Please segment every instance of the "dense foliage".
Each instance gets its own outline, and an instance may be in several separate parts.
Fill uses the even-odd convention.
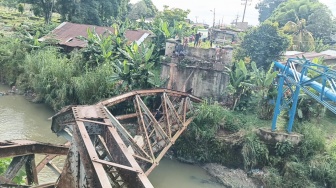
[[[141,19],[144,18],[153,18],[158,14],[158,10],[157,9],[151,0],[141,0],[134,4],[131,4],[130,6],[130,10],[128,14],[128,18],[135,20]]]
[[[313,1],[305,6],[301,3],[309,1],[290,1],[280,4],[281,0],[264,0],[258,6],[263,18],[280,22],[281,30],[276,23],[265,22],[243,34],[242,42],[236,53],[234,65],[226,71],[230,76],[229,85],[224,96],[229,100],[225,107],[216,103],[203,103],[197,106],[197,116],[186,132],[177,141],[173,150],[179,158],[189,162],[217,162],[228,166],[244,168],[248,171],[258,168],[264,169],[266,173],[262,180],[266,187],[307,187],[315,185],[329,187],[336,187],[336,146],[335,141],[327,147],[323,129],[312,125],[321,120],[324,114],[317,103],[300,94],[297,118],[301,121],[295,125],[295,131],[302,134],[304,139],[298,146],[288,140],[267,145],[251,130],[263,126],[269,127],[274,107],[275,88],[273,82],[277,74],[273,69],[271,62],[280,58],[291,42],[295,44],[297,37],[309,32],[321,39],[321,49],[325,48],[323,42],[329,34],[329,29],[321,32],[315,26],[324,27],[323,23],[315,23],[318,19],[328,20],[328,13]],[[106,98],[135,89],[161,87],[164,81],[159,78],[159,57],[163,54],[166,39],[174,37],[182,38],[196,32],[185,20],[190,10],[165,7],[162,12],[158,12],[150,0],[144,0],[128,8],[126,0],[105,1],[101,0],[89,1],[75,1],[57,0],[51,9],[46,7],[47,12],[43,12],[43,5],[37,4],[45,1],[34,1],[33,10],[48,18],[52,12],[60,12],[62,21],[114,26],[115,32],[107,32],[103,35],[99,35],[93,30],[88,30],[88,37],[82,39],[88,43],[87,47],[67,53],[62,49],[46,43],[41,43],[37,39],[55,27],[53,26],[22,25],[14,27],[17,32],[14,36],[0,36],[0,80],[10,85],[17,85],[26,94],[32,96],[34,101],[48,103],[55,111],[68,104],[91,104]],[[126,29],[140,29],[149,29],[157,36],[151,43],[129,44],[123,34]],[[293,20],[281,7],[286,7],[287,11],[295,8],[297,19]],[[9,163],[8,160],[0,161],[0,170]],[[147,23],[143,18],[155,17],[153,23]],[[308,12],[304,9],[315,10],[317,5],[316,11],[307,15],[301,13]],[[292,42],[283,32],[292,35]],[[4,0],[2,2],[10,5],[10,1]],[[284,21],[278,18],[291,18]],[[269,16],[274,8],[274,14]],[[322,12],[320,17],[317,10]],[[302,39],[303,43],[308,39]],[[289,6],[289,2],[294,4]]]
[[[260,23],[263,22],[271,16],[273,12],[281,3],[287,1],[285,0],[263,0],[256,5],[256,10],[257,8],[259,13],[259,17],[258,19]]]
[[[108,97],[135,89],[155,87],[159,87],[162,83],[160,79],[155,79],[158,77],[155,65],[152,60],[153,58],[154,45],[144,44],[140,46],[136,44],[126,45],[126,41],[121,28],[115,25],[115,32],[102,35],[98,35],[93,31],[88,31],[88,38],[82,38],[88,42],[88,46],[76,52],[76,50],[69,54],[63,53],[61,49],[56,47],[38,44],[35,40],[28,40],[27,42],[23,36],[16,36],[16,39],[4,37],[0,39],[2,44],[0,51],[1,56],[0,63],[0,68],[3,81],[12,85],[17,84],[24,92],[36,94],[34,100],[40,102],[44,102],[50,105],[53,109],[58,110],[65,105],[74,104],[91,104]]]
[[[55,6],[58,13],[60,13],[62,21],[66,21],[78,23],[82,23],[94,25],[105,25],[107,26],[112,24],[114,20],[119,19],[125,20],[128,10],[128,6],[129,0],[83,0],[79,1],[71,0],[58,0]]]
[[[260,26],[250,29],[244,36],[241,43],[240,48],[236,51],[235,59],[239,60],[248,57],[257,64],[257,67],[262,67],[267,69],[271,64],[275,60],[279,60],[283,53],[287,49],[289,45],[289,41],[288,37],[281,32],[278,28],[278,24],[267,22],[263,22]]]
[[[279,5],[269,18],[271,21],[278,22],[280,27],[282,27],[290,21],[296,23],[297,23],[297,20],[305,20],[308,32],[309,30],[315,39],[321,39],[325,42],[330,42],[330,38],[332,33],[333,23],[333,17],[331,11],[323,4],[318,1],[314,0],[289,0]]]

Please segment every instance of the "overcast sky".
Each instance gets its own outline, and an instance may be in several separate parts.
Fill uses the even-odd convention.
[[[206,23],[212,25],[213,21],[213,11],[215,8],[215,15],[216,25],[220,21],[224,20],[224,23],[227,24],[231,23],[238,15],[239,17],[238,21],[242,21],[243,13],[244,9],[244,5],[242,5],[246,0],[151,0],[159,10],[163,10],[163,5],[167,5],[170,7],[185,9],[189,9],[191,11],[188,17],[195,22],[197,17],[197,22]],[[255,6],[260,0],[248,0],[248,7],[247,5],[244,21],[248,21],[250,25],[258,25],[258,12],[255,8]],[[319,0],[328,6],[330,10],[332,10],[334,15],[336,15],[336,0]],[[131,4],[132,3],[136,2],[140,0],[131,0]]]

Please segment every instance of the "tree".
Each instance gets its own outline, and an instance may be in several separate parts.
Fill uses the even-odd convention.
[[[322,41],[328,42],[332,39],[331,38],[333,23],[331,12],[328,9],[327,11],[321,7],[311,14],[309,15],[306,28],[308,30],[312,33],[315,39],[322,39]]]
[[[133,5],[131,5],[131,9],[128,15],[128,19],[129,18],[133,20],[137,20],[141,18],[148,18],[155,17],[157,13],[157,9],[156,8],[150,0],[146,0],[151,2],[147,2],[144,0],[138,2]]]
[[[56,5],[57,12],[61,15],[61,20],[64,21],[72,21],[72,18],[78,8],[78,2],[77,4],[75,0],[57,0]]]
[[[258,9],[259,14],[259,18],[258,19],[260,23],[263,22],[271,16],[273,12],[281,3],[287,1],[285,0],[263,0],[257,4],[255,8]]]
[[[20,3],[18,6],[18,10],[22,15],[24,11],[24,7],[23,4]]]
[[[311,32],[307,30],[305,26],[306,22],[304,19],[299,20],[296,16],[296,22],[288,21],[283,28],[285,33],[291,34],[293,38],[292,39],[293,44],[292,48],[293,50],[306,51],[313,51],[314,49],[314,38]]]
[[[272,14],[269,20],[273,22],[278,22],[280,27],[282,27],[290,21],[297,23],[297,18],[300,20],[306,20],[307,25],[306,29],[310,31],[313,34],[314,38],[319,38],[325,41],[325,42],[330,41],[330,37],[332,32],[332,20],[333,18],[331,12],[326,5],[323,4],[316,0],[288,0],[288,1],[281,3]]]
[[[17,8],[18,3],[19,5],[19,0],[1,0],[0,3],[0,5],[10,8]]]
[[[152,0],[143,0],[145,3],[147,7],[150,11],[151,15],[154,16],[158,13],[158,11],[157,7],[153,4]]]
[[[190,10],[185,10],[178,8],[169,8],[169,6],[164,6],[164,10],[161,12],[160,13],[157,17],[158,18],[168,22],[169,26],[173,26],[175,21],[176,22],[185,21],[185,20],[190,12]]]
[[[124,20],[128,12],[128,6],[129,0],[83,0],[79,1],[75,0],[58,0],[56,4],[57,8],[57,12],[61,13],[62,21],[68,21],[78,23],[97,25],[101,25],[110,26],[115,19],[119,19]]]
[[[240,60],[238,59],[243,59],[248,56],[252,61],[256,62],[258,68],[262,67],[266,69],[270,66],[273,61],[279,60],[283,52],[288,48],[289,44],[289,38],[283,32],[279,30],[277,23],[265,22],[260,25],[260,26],[250,29],[243,38],[242,42],[240,46],[235,54],[235,59]]]
[[[35,15],[40,16],[40,14],[42,14],[44,18],[45,23],[48,24],[50,23],[53,11],[54,11],[54,7],[55,3],[56,0],[21,0],[26,3],[32,4],[33,7],[32,8],[34,12]]]

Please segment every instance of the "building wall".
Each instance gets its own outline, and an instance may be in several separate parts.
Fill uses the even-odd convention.
[[[181,91],[187,91],[192,89],[192,94],[199,97],[207,98],[211,98],[217,100],[223,99],[225,90],[229,82],[229,76],[226,72],[226,67],[231,67],[232,55],[232,48],[227,48],[219,52],[214,49],[188,48],[186,50],[186,56],[180,57],[172,57],[166,56],[165,60],[161,61],[162,65],[161,78],[166,81],[166,87],[170,89]]]

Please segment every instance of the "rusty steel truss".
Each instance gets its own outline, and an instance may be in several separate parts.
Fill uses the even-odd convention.
[[[58,145],[46,144],[38,142],[26,140],[16,140],[12,141],[8,141],[0,142],[0,158],[12,158],[11,162],[4,174],[0,176],[0,187],[28,187],[26,186],[19,186],[14,183],[13,180],[20,170],[24,165],[26,176],[26,181],[27,185],[39,185],[38,178],[38,174],[46,165],[55,172],[60,171],[51,161],[57,156],[62,155],[67,155],[68,149],[69,144],[62,145]],[[36,166],[35,159],[35,154],[47,155]]]
[[[150,188],[153,186],[147,177],[159,163],[159,162],[176,140],[193,120],[194,116],[193,103],[198,103],[202,100],[187,93],[164,89],[153,89],[151,90],[144,90],[134,91],[105,100],[90,106],[69,106],[64,108],[59,112],[53,116],[51,129],[55,133],[66,138],[70,144],[61,147],[69,147],[66,153],[62,152],[50,152],[49,158],[65,154],[67,155],[62,171],[52,167],[45,158],[36,169],[40,170],[43,164],[51,167],[55,172],[60,174],[56,183],[51,185],[51,187],[91,187],[98,188],[102,187],[107,188],[111,187]],[[39,152],[39,150],[32,151],[26,148],[25,150],[20,149],[16,149],[24,162],[36,166],[29,161],[33,161],[32,155]],[[34,183],[38,185],[38,181],[34,179],[37,175],[33,168],[29,166],[32,175],[28,180],[28,184]],[[157,106],[147,102],[153,99],[158,100]],[[0,179],[0,183],[12,183],[12,182]],[[0,143],[0,157],[2,157],[3,149]],[[11,179],[4,176],[6,180]]]

